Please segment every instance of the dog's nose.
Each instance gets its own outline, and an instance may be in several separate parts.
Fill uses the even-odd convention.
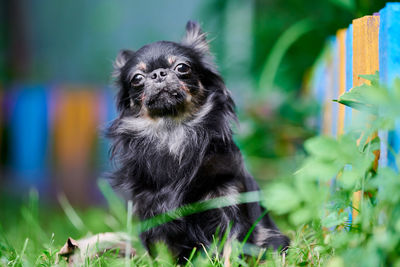
[[[164,80],[165,80],[165,79],[168,74],[169,73],[165,70],[167,69],[157,69],[153,71],[150,75],[151,79],[158,81],[156,82],[160,82]]]

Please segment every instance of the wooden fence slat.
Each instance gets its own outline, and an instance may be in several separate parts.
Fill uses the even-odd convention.
[[[385,7],[380,11],[381,17],[380,37],[379,44],[380,55],[379,59],[380,69],[380,80],[384,83],[390,86],[392,85],[396,77],[400,78],[400,3],[387,3]]]
[[[55,99],[54,136],[55,163],[57,170],[57,179],[68,198],[73,203],[79,205],[87,204],[91,198],[89,195],[93,191],[91,181],[93,159],[92,155],[94,151],[98,127],[98,96],[97,91],[89,88],[79,88],[63,87],[59,94]]]
[[[346,92],[350,90],[353,86],[353,26],[354,25],[350,24],[346,32]],[[351,124],[352,109],[346,105],[345,110],[345,130],[349,128]]]
[[[337,37],[338,59],[339,62],[338,67],[338,95],[336,98],[344,93],[346,89],[346,29],[338,30],[336,37]],[[341,104],[338,104],[338,117],[337,136],[344,134],[345,111],[345,106]]]
[[[334,99],[338,99],[339,93],[339,51],[338,47],[339,45],[336,36],[331,39],[332,66],[332,77],[331,86],[332,86],[329,90],[333,91],[332,92],[332,97],[327,101],[330,101],[332,114],[331,117],[331,136],[336,137],[338,133],[338,121],[339,105],[338,103],[333,101]]]
[[[353,20],[353,86],[359,86],[364,83],[368,83],[370,82],[358,76],[360,75],[367,74],[373,74],[379,70],[379,15],[375,15],[371,16],[367,16]],[[357,217],[363,192],[359,191],[353,194],[353,207],[352,216],[353,220]],[[353,112],[352,117],[356,116],[357,112]],[[379,153],[376,157],[379,158]]]
[[[345,72],[346,74],[345,91],[348,92],[353,86],[353,26],[351,23],[346,30],[345,40],[346,60]],[[351,126],[352,109],[350,107],[346,106],[345,105],[344,131],[348,131],[348,130]],[[349,216],[348,218],[349,224],[350,226],[353,220],[352,215],[352,209],[350,206],[347,210]],[[351,170],[352,166],[350,165],[346,165],[344,170]]]
[[[322,133],[325,135],[332,135],[332,110],[333,88],[334,83],[333,78],[334,74],[333,59],[333,43],[332,38],[328,44],[328,49],[325,56],[325,72],[323,82],[324,97],[323,104],[323,114],[322,119],[323,117]]]
[[[318,60],[312,71],[312,77],[311,81],[312,82],[307,85],[311,86],[311,90],[313,94],[318,102],[319,103],[321,103],[321,108],[322,108],[325,101],[325,95],[326,83],[325,85],[326,77],[326,60],[325,53],[323,53]],[[323,129],[323,119],[324,115],[323,108],[322,111],[316,119],[316,128],[320,134],[322,133]]]
[[[375,15],[371,16],[367,16],[357,19],[353,20],[353,86],[359,86],[364,83],[368,83],[370,82],[358,76],[360,75],[373,74],[379,70],[379,15]]]
[[[22,86],[13,89],[12,99],[11,101],[12,105],[10,113],[10,154],[11,166],[13,171],[16,175],[17,180],[23,185],[35,185],[39,186],[43,181],[45,175],[48,147],[48,113],[47,90],[42,86]]]
[[[379,54],[380,76],[380,81],[391,88],[396,77],[400,77],[400,3],[387,3],[385,7],[380,12],[380,29],[379,33],[380,37],[379,42]],[[395,130],[388,133],[382,130],[379,134],[381,141],[381,151],[380,166],[389,166],[396,169],[396,165],[394,155],[388,153],[387,142],[397,154],[400,150],[400,121],[397,119],[395,126]]]

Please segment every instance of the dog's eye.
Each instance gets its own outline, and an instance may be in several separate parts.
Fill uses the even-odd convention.
[[[184,63],[182,63],[178,64],[175,68],[175,72],[176,71],[182,74],[188,74],[190,71],[190,66]]]
[[[144,81],[144,75],[140,74],[136,74],[131,81],[131,83],[133,86],[137,86],[142,84]]]

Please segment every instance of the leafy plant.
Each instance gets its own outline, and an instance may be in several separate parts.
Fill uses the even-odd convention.
[[[352,126],[348,128],[345,134],[336,139],[328,136],[317,136],[306,141],[305,146],[308,155],[301,167],[291,179],[278,182],[268,188],[265,195],[267,206],[274,212],[288,216],[291,226],[308,233],[308,239],[298,240],[302,237],[297,233],[288,255],[292,258],[298,257],[298,250],[308,244],[309,248],[303,248],[307,257],[300,260],[306,263],[316,264],[316,260],[311,256],[318,252],[318,264],[323,262],[335,266],[383,266],[400,264],[400,175],[391,167],[382,165],[377,167],[377,157],[381,142],[387,142],[387,140],[378,140],[377,131],[392,131],[396,122],[400,117],[400,79],[390,89],[380,84],[378,74],[361,76],[371,82],[354,88],[340,97],[337,101],[358,110],[353,116]],[[361,204],[356,208],[353,202],[354,192],[361,192]],[[356,218],[349,216],[353,208],[358,214]],[[394,154],[398,167],[399,155]],[[299,263],[298,258],[291,261]]]

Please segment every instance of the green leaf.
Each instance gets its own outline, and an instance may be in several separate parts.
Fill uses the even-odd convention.
[[[392,203],[394,204],[400,202],[400,178],[398,174],[393,170],[387,167],[385,168],[380,168],[378,173],[378,177],[370,182],[371,184],[376,186],[380,191],[378,195],[378,200],[380,201]]]
[[[317,136],[319,137],[312,138],[307,140],[304,145],[307,152],[314,156],[319,157],[323,159],[332,160],[336,158],[337,158],[339,150],[338,148],[338,144],[336,140],[332,138],[324,136]]]
[[[340,97],[339,98],[338,100],[332,100],[334,101],[354,109],[361,111],[365,111],[373,114],[377,114],[377,110],[375,107],[366,105],[366,104],[353,99],[348,99]]]
[[[283,214],[291,211],[296,208],[300,205],[301,201],[296,191],[290,186],[286,184],[280,183],[279,184],[275,184],[269,187],[267,191],[266,198],[267,206],[270,210],[274,210],[277,214]]]
[[[378,114],[378,107],[369,101],[368,100],[367,94],[369,91],[369,85],[363,84],[363,85],[356,87],[353,88],[349,91],[341,95],[337,101],[338,102],[342,104],[358,110],[374,114]]]
[[[335,177],[338,173],[342,166],[336,162],[332,161],[325,161],[320,159],[312,158],[307,158],[303,166],[296,174],[300,177],[307,180],[311,179],[315,179],[322,182],[326,182],[330,180]]]
[[[345,170],[342,174],[340,178],[337,180],[340,185],[346,190],[353,189],[359,180],[362,178],[358,172],[354,170]]]
[[[322,219],[322,225],[328,228],[335,227],[344,223],[348,218],[348,214],[346,213],[342,213],[338,214],[338,212],[334,211],[335,212],[331,212],[329,215]]]
[[[308,222],[314,218],[315,214],[315,212],[314,212],[309,209],[305,207],[304,207],[290,214],[289,219],[294,225],[300,225]]]
[[[360,77],[367,80],[371,82],[372,85],[378,85],[379,83],[379,79],[380,79],[379,75],[379,71],[377,71],[373,74],[363,74],[358,76]]]
[[[296,191],[297,192],[299,193],[301,197],[304,202],[308,202],[309,204],[320,203],[326,196],[326,188],[316,183],[315,184],[315,180],[300,179],[296,179],[295,181]]]

